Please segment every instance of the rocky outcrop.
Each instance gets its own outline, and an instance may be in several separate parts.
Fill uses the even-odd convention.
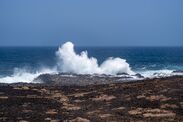
[[[183,73],[183,70],[176,70],[171,73]]]
[[[59,74],[43,74],[34,79],[33,83],[34,82],[37,83],[41,83],[59,85],[65,86],[74,85],[84,86],[87,85],[107,84],[114,83],[119,83],[125,81],[130,81],[134,78],[132,77],[140,78],[144,78],[141,74],[131,75],[125,73],[121,73],[115,76],[108,75],[104,74],[95,74],[91,75],[87,74],[80,75],[82,74],[73,74],[65,73],[61,73]]]
[[[27,84],[23,83],[11,84],[0,84],[0,121],[4,122],[9,121],[14,121],[43,122],[41,121],[50,122],[98,122],[102,121],[106,122],[114,121],[118,122],[119,121],[148,122],[170,122],[183,122],[183,101],[182,97],[183,91],[183,77],[174,76],[174,77],[136,81],[132,82],[114,83],[114,82],[106,84],[81,86],[77,85],[68,86],[64,86],[53,84]],[[51,77],[48,75],[47,80]]]

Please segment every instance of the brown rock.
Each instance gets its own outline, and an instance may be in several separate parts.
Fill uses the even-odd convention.
[[[162,118],[166,117],[171,118],[176,116],[176,114],[174,113],[157,113],[155,114],[151,113],[146,113],[142,115],[146,118]]]
[[[127,112],[131,115],[138,115],[143,113],[139,110],[137,109],[135,110],[131,110]]]
[[[53,115],[57,114],[56,110],[55,109],[51,109],[47,111],[46,114]]]
[[[85,118],[78,117],[74,119],[69,121],[70,122],[89,122],[91,121]]]
[[[80,106],[72,105],[74,104],[63,103],[63,108],[67,110],[78,110],[82,108]]]
[[[115,96],[111,95],[106,95],[104,94],[95,98],[92,98],[93,101],[109,101],[116,98]]]
[[[100,114],[99,117],[104,118],[106,118],[112,116],[111,114]]]
[[[0,99],[8,99],[8,96],[0,96]]]
[[[175,104],[164,104],[160,106],[162,107],[160,108],[170,108],[175,109],[179,107]]]

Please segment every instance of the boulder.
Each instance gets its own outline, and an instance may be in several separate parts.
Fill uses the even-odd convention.
[[[144,76],[143,76],[139,73],[135,74],[135,76],[139,78],[144,78]]]
[[[124,73],[117,73],[117,75],[128,75],[130,74],[126,73],[122,72]]]
[[[183,70],[176,70],[171,73],[183,73]]]

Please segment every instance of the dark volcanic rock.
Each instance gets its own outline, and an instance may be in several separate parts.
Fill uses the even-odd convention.
[[[171,73],[183,73],[183,70],[176,70]]]
[[[62,86],[54,84],[19,84],[0,84],[0,122],[15,122],[20,121],[41,122],[45,121],[54,122],[71,121],[100,122],[100,121],[107,122],[113,121],[120,122],[122,121],[127,122],[131,121],[136,122],[171,122],[183,122],[183,77],[179,76],[175,76],[173,77],[163,78],[138,81],[122,83],[115,83],[95,85],[79,86]],[[46,80],[53,79],[51,78],[56,76],[46,75]],[[65,76],[65,77],[67,81],[67,76]],[[103,79],[106,80],[104,76]]]
[[[138,73],[134,75],[138,78],[143,78],[145,77],[140,74]]]
[[[52,82],[52,75],[48,74],[43,74],[39,76],[35,79],[34,80],[33,82],[37,82],[40,83],[38,82],[43,83],[48,83],[48,84]]]
[[[117,73],[117,75],[130,75],[127,73]]]
[[[75,74],[66,74],[60,73],[62,74],[43,74],[34,79],[33,83],[34,82],[39,82],[47,84],[52,84],[65,86],[68,85],[77,85],[81,86],[86,85],[106,84],[120,82],[124,82],[122,81],[127,80],[133,77],[129,76],[131,75],[126,76],[126,75],[118,77],[103,74],[101,75],[96,74],[94,75],[85,74],[87,75]]]

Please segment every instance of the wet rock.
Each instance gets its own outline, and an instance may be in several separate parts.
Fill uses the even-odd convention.
[[[42,74],[40,75],[36,78],[33,80],[33,82],[44,83],[50,84],[51,83],[53,78],[52,79],[52,75],[48,74]]]
[[[160,73],[153,73],[154,76],[160,75]]]
[[[140,74],[138,73],[134,75],[138,78],[143,78],[145,77]]]
[[[117,75],[130,75],[127,73],[117,73]]]
[[[134,78],[130,76],[130,75],[122,73],[123,75],[119,77],[107,75],[101,74],[103,75],[94,75],[82,74],[84,75],[77,74],[69,75],[61,74],[63,75],[57,74],[43,74],[34,79],[33,83],[34,82],[40,82],[45,84],[54,85],[70,86],[71,85],[84,86],[89,85],[106,84],[114,83],[119,82],[124,82],[122,81],[127,79]]]
[[[183,73],[183,70],[176,70],[171,73]]]

